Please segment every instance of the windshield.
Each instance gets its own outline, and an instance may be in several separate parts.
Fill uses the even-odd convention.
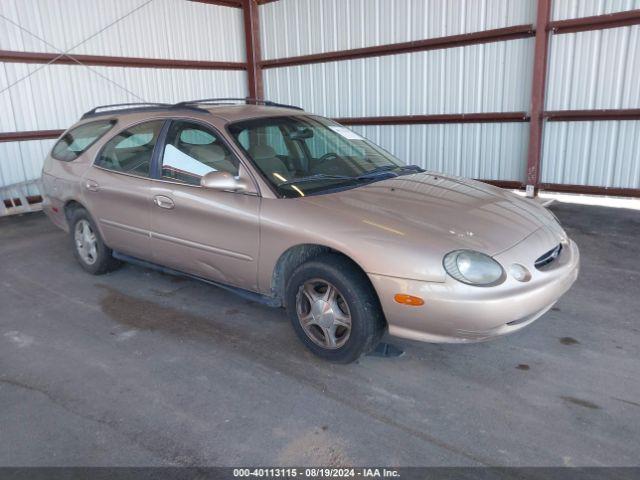
[[[232,123],[228,128],[231,135],[282,197],[296,197],[324,193],[338,189],[350,188],[382,179],[419,171],[420,167],[408,167],[395,157],[351,130],[325,118],[312,116],[292,116],[288,117],[262,118]]]

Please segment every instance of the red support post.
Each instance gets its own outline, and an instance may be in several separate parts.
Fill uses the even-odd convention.
[[[248,83],[248,96],[257,99],[264,99],[264,94],[263,79],[261,63],[260,33],[259,16],[259,8],[256,0],[243,0],[243,6],[244,26],[245,34],[246,56]]]
[[[533,75],[530,114],[530,130],[527,161],[526,183],[528,196],[534,196],[539,186],[540,180],[540,171],[544,106],[547,66],[548,44],[549,33],[546,31],[550,16],[551,0],[538,0],[537,11],[535,43]]]

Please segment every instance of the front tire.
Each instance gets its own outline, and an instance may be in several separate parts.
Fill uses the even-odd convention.
[[[120,262],[112,257],[112,251],[104,243],[96,226],[87,211],[83,208],[75,208],[70,216],[70,237],[73,249],[74,255],[84,270],[95,275],[100,275],[116,269],[120,266]]]
[[[295,332],[308,349],[318,356],[326,360],[338,363],[350,363],[372,350],[379,342],[385,330],[386,324],[377,296],[365,274],[350,260],[340,255],[331,253],[321,255],[299,266],[288,280],[285,293],[285,305]]]

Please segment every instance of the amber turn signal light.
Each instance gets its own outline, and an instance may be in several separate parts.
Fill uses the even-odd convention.
[[[414,306],[420,306],[424,304],[424,300],[418,297],[406,294],[401,294],[399,293],[394,296],[394,300],[398,303],[405,305]]]

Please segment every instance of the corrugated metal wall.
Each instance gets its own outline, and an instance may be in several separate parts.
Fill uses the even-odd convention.
[[[640,107],[640,25],[628,27],[572,33],[551,36],[547,80],[546,110],[558,110],[636,108]]]
[[[605,121],[585,122],[550,122],[545,126],[541,177],[543,182],[627,188],[640,188],[640,121]]]
[[[529,111],[533,58],[533,38],[392,56],[269,69],[265,71],[266,98],[300,105],[313,112],[336,117],[515,111]],[[282,0],[261,6],[262,49],[265,60],[430,38],[535,22],[536,0]],[[640,108],[640,25],[638,26],[551,36],[546,109]],[[487,179],[524,181],[529,124],[486,124],[364,127],[355,128],[406,161],[450,173]],[[542,182],[630,188],[640,188],[639,159],[634,148],[640,136],[639,122],[546,122],[543,135]],[[558,20],[610,13],[640,8],[640,0],[553,0],[552,20]]]
[[[71,48],[89,38],[70,53],[169,59],[231,61],[245,61],[242,10],[188,1],[166,0],[103,0],[90,2],[86,0],[3,0],[0,4],[0,14],[10,19],[0,18],[0,49],[20,51],[54,52]],[[238,71],[137,68],[1,63],[0,71],[0,132],[66,128],[80,117],[82,113],[100,104],[140,101],[161,101],[168,102],[207,97],[246,96],[246,72]],[[0,187],[35,180],[40,176],[42,161],[52,144],[51,140],[0,143]],[[29,194],[35,194],[33,184],[29,183]],[[2,91],[15,82],[14,86]]]
[[[381,57],[269,69],[264,72],[266,98],[297,104],[312,112],[332,117],[352,117],[397,115],[524,111],[528,109],[531,89],[533,38]],[[261,7],[263,57],[267,59],[292,56],[467,33],[534,22],[536,4],[530,0],[408,0],[400,2],[388,0],[281,0]],[[478,178],[508,180],[524,180],[528,124],[496,124],[466,124],[354,127],[358,131],[407,162],[431,169]]]
[[[626,27],[566,34],[551,35],[547,84],[546,110],[615,109],[640,108],[640,26]],[[548,122],[544,128],[541,182],[628,188],[640,188],[640,157],[638,141],[640,134],[640,121],[585,121],[581,122]],[[568,5],[573,4],[574,8],[558,12],[559,6],[555,10],[556,14],[574,16],[576,11],[593,14],[609,12],[612,3],[618,6],[639,7],[639,2],[622,1],[616,2],[563,2],[555,1],[553,5]]]
[[[51,52],[73,48],[73,53],[113,56],[198,60],[245,61],[242,16],[242,10],[183,0],[79,0],[1,0],[0,13],[33,34],[29,34],[1,18],[0,49],[20,51]]]
[[[613,13],[635,9],[640,9],[640,0],[554,0],[552,7],[552,20],[562,20]]]
[[[533,38],[406,54],[268,69],[264,73],[265,90],[267,98],[299,105],[310,111],[332,117],[488,112],[527,110],[530,98]]]
[[[485,124],[458,124],[383,126],[355,126],[351,128],[394,154],[408,163],[419,165],[429,170],[451,173],[457,175],[472,178],[500,180],[519,180],[525,177],[526,162],[513,160],[526,159],[528,136],[528,123],[487,123]]]
[[[34,141],[10,142],[0,142],[0,187],[4,187],[13,186],[15,190],[20,190],[23,195],[35,195],[39,194],[37,181],[40,177],[42,165],[42,161],[49,152],[56,140],[32,140]],[[13,192],[14,196],[5,195],[5,198],[12,198],[20,196]],[[0,197],[0,202],[4,199]]]
[[[467,33],[516,25],[534,23],[536,6],[533,0],[279,0],[260,7],[262,54],[264,59],[287,57],[394,43]]]
[[[3,131],[39,130],[65,128],[77,120],[82,113],[97,105],[115,103],[145,101],[156,102],[173,102],[196,98],[242,96],[246,95],[246,72],[240,71],[189,70],[121,67],[88,67],[69,65],[50,65],[34,74],[26,80],[17,84],[0,97],[1,106],[20,106],[13,109],[13,115],[0,120]],[[38,69],[41,65],[7,63],[4,67],[9,82]]]

